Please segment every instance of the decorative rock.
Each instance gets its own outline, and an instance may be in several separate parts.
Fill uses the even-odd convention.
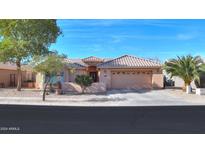
[[[81,87],[77,84],[72,82],[65,82],[62,84],[62,88],[63,92],[76,92],[81,93],[82,91]]]
[[[106,92],[106,85],[103,83],[98,82],[96,83],[91,83],[93,84],[85,89],[85,93],[101,93]],[[78,84],[71,82],[66,82],[62,84],[62,88],[63,92],[73,92],[82,93],[82,89]]]
[[[92,85],[86,88],[85,93],[101,93],[106,92],[106,84],[101,82],[96,82],[98,83],[92,83]]]

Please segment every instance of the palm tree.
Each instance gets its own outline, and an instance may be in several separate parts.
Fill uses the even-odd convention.
[[[184,90],[188,85],[190,88],[190,85],[193,80],[200,81],[200,73],[204,71],[205,71],[205,67],[202,58],[199,56],[194,57],[190,55],[186,55],[188,56],[177,57],[177,59],[171,59],[165,62],[163,69],[164,67],[164,69],[171,77],[176,76],[182,79],[183,79],[184,83]]]

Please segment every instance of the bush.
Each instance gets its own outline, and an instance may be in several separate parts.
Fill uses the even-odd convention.
[[[84,92],[86,88],[86,87],[90,86],[93,82],[92,78],[90,76],[86,75],[77,75],[75,79],[75,82],[80,85],[82,89],[82,93],[84,93]]]

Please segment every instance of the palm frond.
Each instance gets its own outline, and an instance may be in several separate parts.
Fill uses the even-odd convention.
[[[199,81],[200,76],[200,72],[204,71],[205,73],[205,64],[203,64],[203,61],[201,57],[200,56],[196,56],[194,57],[190,55],[186,55],[188,56],[177,56],[177,58],[175,59],[171,59],[165,62],[163,68],[171,77],[176,76],[177,76],[184,80],[185,84],[190,84],[193,80],[197,80]]]

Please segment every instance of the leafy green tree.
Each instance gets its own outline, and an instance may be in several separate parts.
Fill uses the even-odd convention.
[[[83,94],[86,88],[87,87],[91,85],[93,81],[91,77],[87,75],[77,75],[75,79],[75,82],[80,85],[82,89],[82,92]]]
[[[205,67],[202,58],[199,56],[194,57],[190,55],[186,55],[188,56],[177,57],[177,59],[171,59],[165,62],[163,69],[164,67],[164,69],[171,77],[176,76],[184,80],[184,85],[183,89],[185,89],[186,86],[190,86],[190,85],[193,80],[200,81],[200,74],[205,71]]]
[[[60,29],[57,25],[56,20],[52,20],[48,19],[44,20],[33,20],[27,19],[7,20],[1,19],[0,22],[0,61],[4,62],[8,62],[15,63],[17,67],[18,76],[17,89],[19,92],[21,89],[21,66],[23,63],[27,63],[31,60],[33,56],[38,55],[45,55],[49,53],[49,48],[51,44],[51,43],[55,43],[57,38],[61,33]]]
[[[51,81],[51,78],[55,76],[59,75],[59,73],[63,70],[64,66],[64,57],[56,54],[55,53],[44,57],[34,57],[34,59],[31,65],[35,66],[33,67],[36,72],[40,72],[44,74],[45,76],[45,82],[43,92],[43,96],[42,100],[45,101],[45,97],[46,91],[48,85]]]

